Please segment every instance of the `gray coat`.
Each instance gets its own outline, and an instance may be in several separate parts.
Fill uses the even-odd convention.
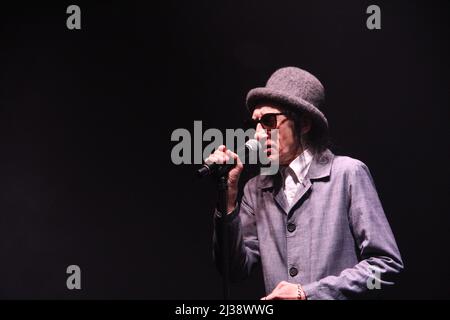
[[[217,212],[214,216],[215,228],[213,240],[215,260],[220,269],[220,246],[217,240],[220,235],[219,220],[224,219],[229,233],[230,265],[230,275],[233,280],[240,280],[248,276],[255,264],[261,262],[264,277],[266,293],[270,293],[281,280],[302,285],[308,299],[345,299],[357,297],[369,290],[392,285],[394,276],[404,268],[397,245],[376,191],[374,183],[366,165],[360,161],[349,157],[335,156],[331,151],[327,150],[321,154],[314,157],[307,175],[295,198],[292,207],[289,207],[282,188],[281,174],[273,176],[258,176],[250,180],[244,188],[244,194],[239,206],[224,218]]]

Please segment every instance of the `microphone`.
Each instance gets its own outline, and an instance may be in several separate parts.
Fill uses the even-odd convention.
[[[219,164],[206,160],[200,169],[197,170],[197,176],[201,178],[210,175],[217,173],[220,175],[223,175],[229,172],[236,164]],[[236,153],[244,164],[247,163],[250,158],[257,156],[257,153],[261,146],[260,142],[255,139],[249,139],[242,148],[241,146]]]

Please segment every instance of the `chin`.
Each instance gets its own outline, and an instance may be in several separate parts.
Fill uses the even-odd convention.
[[[279,162],[280,159],[279,158],[277,155],[271,155],[267,157],[271,163],[274,163]]]

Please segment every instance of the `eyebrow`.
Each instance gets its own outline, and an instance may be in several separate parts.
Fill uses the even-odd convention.
[[[256,119],[257,117],[256,115],[255,117],[253,113],[251,117],[252,119]],[[258,114],[257,112],[258,115],[259,113],[261,118],[262,115],[260,114],[262,112],[260,110]]]

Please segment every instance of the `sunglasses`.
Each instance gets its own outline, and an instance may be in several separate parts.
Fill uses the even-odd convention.
[[[259,120],[251,119],[247,120],[247,126],[252,128],[256,128],[257,124],[260,123],[264,129],[273,129],[277,128],[277,116],[282,115],[287,115],[284,113],[265,113]]]

